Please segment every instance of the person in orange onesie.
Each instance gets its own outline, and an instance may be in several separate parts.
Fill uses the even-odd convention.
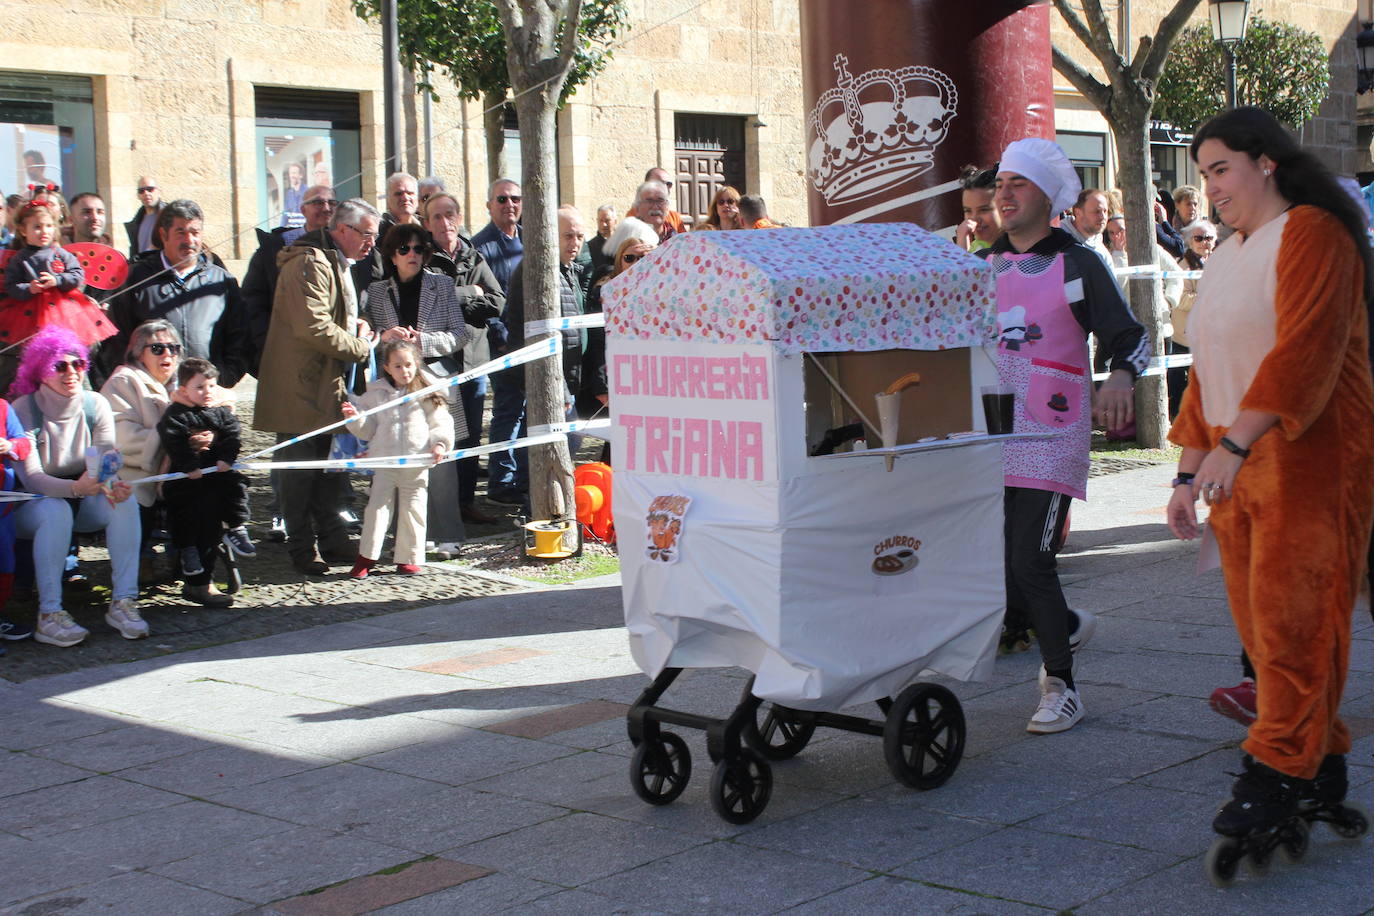
[[[1291,821],[1302,803],[1338,804],[1346,794],[1345,760],[1352,738],[1337,713],[1347,675],[1352,610],[1365,567],[1374,509],[1374,390],[1370,368],[1368,303],[1374,300],[1374,274],[1364,218],[1332,175],[1271,116],[1257,108],[1241,108],[1219,115],[1198,129],[1191,148],[1213,205],[1235,232],[1210,258],[1189,323],[1195,373],[1168,438],[1184,448],[1167,515],[1176,536],[1190,540],[1198,531],[1195,502],[1200,495],[1211,507],[1209,526],[1219,548],[1233,619],[1256,674],[1257,716],[1242,747],[1245,767],[1212,825],[1222,837],[1252,837]]]

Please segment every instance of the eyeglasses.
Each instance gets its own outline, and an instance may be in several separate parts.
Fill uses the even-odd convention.
[[[650,198],[641,198],[641,202],[649,204],[662,206],[668,204],[668,198],[652,197]]]
[[[631,264],[636,262],[641,259],[644,255],[634,254],[625,254],[622,259],[625,264]]]
[[[379,233],[375,232],[368,232],[360,229],[350,224],[344,224],[356,233],[361,237],[374,242],[378,237]]]
[[[179,355],[182,351],[183,347],[179,344],[175,344],[158,342],[148,344],[147,349],[155,355],[160,356],[169,353],[172,355]]]
[[[136,191],[140,193],[153,192],[159,189],[155,186],[139,186]]]
[[[427,244],[419,243],[414,245],[406,244],[397,246],[395,250],[398,255],[406,255],[412,252],[423,255],[429,253],[431,249]]]
[[[53,369],[56,374],[64,374],[70,369],[77,372],[84,372],[88,367],[88,363],[86,359],[78,358],[74,358],[69,361],[66,360],[53,363]]]
[[[522,196],[516,195],[498,195],[495,199],[496,202],[501,204],[510,203],[520,203],[522,200]]]
[[[312,198],[303,202],[307,205],[316,205],[328,207],[332,207],[336,206],[338,202],[337,199]]]
[[[1195,235],[1192,240],[1199,243],[1204,242],[1213,242],[1217,239],[1215,235]]]

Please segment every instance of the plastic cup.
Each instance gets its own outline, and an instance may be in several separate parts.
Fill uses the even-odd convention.
[[[1011,434],[1014,430],[1014,391],[1009,385],[981,386],[981,397],[988,435]]]

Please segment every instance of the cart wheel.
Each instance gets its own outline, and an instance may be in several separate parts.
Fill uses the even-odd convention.
[[[888,767],[897,780],[917,790],[932,790],[947,781],[957,768],[962,758],[966,732],[964,715],[958,700],[951,691],[940,685],[921,683],[908,686],[898,697],[884,725],[884,753]]]
[[[1238,838],[1222,836],[1215,840],[1204,857],[1204,868],[1210,883],[1219,888],[1229,888],[1234,882],[1240,862],[1244,853],[1243,843]]]
[[[635,793],[643,800],[654,805],[667,805],[680,796],[687,786],[691,771],[691,757],[686,743],[676,734],[669,732],[661,732],[655,741],[642,741],[636,748],[631,761],[631,780]]]
[[[806,747],[815,731],[815,723],[797,717],[793,710],[768,702],[760,704],[753,718],[744,727],[743,738],[747,744],[766,758],[775,761],[790,759]]]
[[[745,824],[754,820],[766,807],[771,795],[772,779],[771,768],[764,757],[748,747],[742,747],[738,760],[720,760],[713,772],[710,789],[712,806],[723,820],[733,824]]]

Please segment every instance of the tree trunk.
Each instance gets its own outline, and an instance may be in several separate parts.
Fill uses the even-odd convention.
[[[1118,148],[1118,184],[1123,193],[1128,242],[1129,265],[1154,265],[1156,261],[1156,239],[1148,153],[1149,111],[1147,107],[1144,111],[1126,109],[1111,121]],[[1164,375],[1145,375],[1136,382],[1136,419],[1137,441],[1144,448],[1167,447],[1166,436],[1168,429],[1167,389]],[[1129,297],[1134,314],[1145,328],[1155,355],[1164,353],[1162,330],[1165,323],[1164,306],[1160,280],[1152,278],[1136,278],[1128,281]]]
[[[404,168],[409,174],[422,177],[420,159],[421,155],[416,101],[418,92],[414,73],[409,68],[402,72],[402,102],[404,113],[404,124],[403,133],[405,149],[399,159],[406,164]]]
[[[519,122],[521,143],[523,211],[522,217],[524,313],[527,322],[560,317],[556,183],[553,169],[556,161],[555,120],[558,100],[571,62],[571,47],[561,54],[556,43],[557,23],[567,15],[566,3],[553,4],[545,0],[519,0],[521,26],[510,10],[516,0],[498,0],[508,41],[508,66]],[[533,514],[537,520],[575,517],[572,468],[567,440],[562,436],[553,443],[530,448],[530,495]],[[565,388],[561,354],[525,364],[527,425],[532,427],[564,421]],[[551,336],[546,333],[525,336],[527,345]]]
[[[499,178],[510,177],[506,164],[504,129],[504,112],[505,94],[490,91],[483,94],[482,103],[484,111],[483,116],[486,140],[488,175],[488,186]],[[487,199],[484,191],[483,200]]]

